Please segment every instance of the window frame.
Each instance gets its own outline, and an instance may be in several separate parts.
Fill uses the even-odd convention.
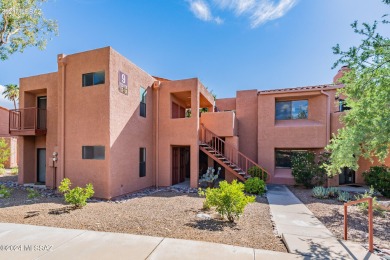
[[[309,100],[307,99],[300,99],[298,100],[275,100],[275,119],[276,121],[283,120],[305,120],[309,118]],[[294,118],[293,115],[293,103],[296,102],[303,102],[301,101],[305,101],[307,102],[306,117],[304,118]],[[290,103],[289,108],[289,118],[285,118],[279,119],[277,117],[277,109],[278,103]]]
[[[295,152],[306,152],[310,150],[304,149],[285,149],[281,148],[283,149],[275,149],[274,153],[275,163],[274,162],[275,169],[291,169],[291,155]],[[287,152],[289,153],[290,163],[289,161],[290,166],[278,166],[277,163],[277,152],[281,152],[281,151],[286,153]]]
[[[147,96],[147,89],[144,89],[141,85],[140,90],[140,116],[146,118],[147,114],[146,104]]]
[[[103,70],[104,71],[99,71],[87,73],[83,73],[82,76],[82,87],[88,87],[100,85],[105,84],[105,71]],[[84,78],[88,76],[92,76],[92,84],[86,83],[87,80]],[[99,74],[102,73],[103,75],[103,81],[98,81],[97,76],[95,76]],[[90,78],[89,81],[91,80]]]
[[[139,178],[146,177],[146,148],[144,147],[140,147],[139,150]]]
[[[85,160],[105,160],[105,146],[99,145],[92,146],[90,145],[83,145],[82,148],[82,159]],[[94,154],[96,154],[100,153],[103,155],[100,157],[96,157],[98,156]],[[92,148],[92,151],[88,151],[84,149],[91,148]],[[103,148],[102,152],[97,150],[100,149]],[[89,153],[93,155],[89,157]]]

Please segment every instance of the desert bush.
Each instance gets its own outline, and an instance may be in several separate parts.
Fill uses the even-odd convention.
[[[34,189],[30,188],[28,188],[26,189],[28,193],[27,197],[30,199],[32,199],[36,198],[40,196],[40,193]]]
[[[384,211],[380,206],[378,202],[376,197],[374,195],[375,191],[372,185],[367,193],[367,190],[364,194],[356,195],[355,198],[357,200],[365,198],[370,198],[370,196],[373,200],[372,201],[373,212],[375,213],[378,213],[379,215],[383,215]],[[362,212],[366,213],[368,212],[369,204],[368,202],[364,202],[357,204],[357,206]]]
[[[0,174],[4,174],[5,173],[4,166],[4,164],[9,158],[10,154],[10,150],[9,146],[4,138],[0,138],[0,169],[3,169],[4,171],[4,172],[0,173]]]
[[[234,222],[235,218],[239,218],[243,212],[247,204],[255,201],[255,196],[246,196],[243,191],[244,191],[244,184],[236,182],[238,180],[234,180],[230,185],[227,181],[223,181],[219,183],[219,188],[207,188],[204,192],[206,199],[206,205],[212,207],[216,207],[217,212],[222,216],[226,216],[230,222]]]
[[[13,175],[17,175],[18,173],[18,167],[16,166],[17,167],[12,167],[11,170],[11,174]]]
[[[9,187],[8,189],[5,185],[0,185],[0,198],[9,198],[11,195],[11,191],[12,191]]]
[[[390,168],[386,166],[382,165],[383,166],[377,166],[369,167],[371,168],[367,171],[363,173],[364,179],[367,184],[374,187],[375,190],[379,191],[382,195],[386,197],[390,197]]]
[[[264,181],[264,182],[267,181],[268,176],[267,173],[268,172],[263,171],[263,170],[256,166],[253,166],[248,169],[248,174],[251,175],[252,178],[257,177]]]
[[[326,171],[323,165],[328,159],[327,153],[321,153],[318,157],[318,162],[316,162],[316,153],[309,151],[305,151],[303,152],[294,152],[291,157],[291,164],[292,174],[297,184],[304,185],[306,188],[310,188],[314,186],[320,186],[324,184],[326,180]]]
[[[251,178],[247,179],[244,185],[245,187],[245,191],[248,193],[254,194],[258,194],[260,195],[264,193],[266,188],[265,182],[259,178],[257,177],[253,177],[255,178]]]
[[[64,194],[65,201],[70,204],[74,205],[74,207],[79,208],[84,207],[87,203],[87,199],[92,197],[94,195],[94,191],[93,186],[91,183],[87,184],[85,188],[77,187],[70,189],[71,183],[70,179],[66,178],[64,178],[61,182],[60,186],[58,188],[60,192]]]

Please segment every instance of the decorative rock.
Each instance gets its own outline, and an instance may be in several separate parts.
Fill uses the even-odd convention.
[[[211,216],[207,214],[203,213],[200,213],[196,215],[196,217],[202,219],[207,220],[211,219]]]

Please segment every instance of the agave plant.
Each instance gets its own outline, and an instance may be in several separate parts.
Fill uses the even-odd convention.
[[[352,197],[351,196],[349,192],[343,191],[341,192],[339,192],[339,194],[337,198],[337,200],[342,202],[346,202],[350,201]]]
[[[313,197],[321,199],[324,199],[329,198],[328,189],[321,186],[317,186],[312,189]]]

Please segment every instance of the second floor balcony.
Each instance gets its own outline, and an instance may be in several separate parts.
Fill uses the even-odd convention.
[[[32,108],[28,108],[14,109],[9,111],[9,133],[14,136],[32,136],[45,135],[47,131],[46,127],[47,117],[46,109],[43,109],[35,107],[30,107]]]
[[[231,111],[226,111],[222,112],[210,112],[202,113],[201,115],[200,122],[203,124],[214,133],[218,135],[219,136],[227,137],[236,136],[238,135],[238,121],[236,117],[235,112]]]

